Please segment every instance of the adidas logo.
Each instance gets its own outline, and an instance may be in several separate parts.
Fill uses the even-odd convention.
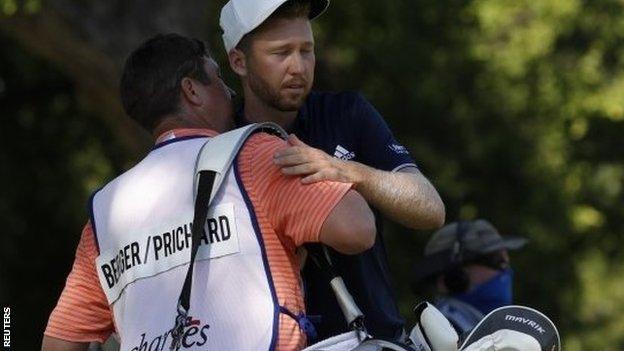
[[[344,160],[350,160],[354,158],[355,157],[355,153],[349,151],[340,145],[337,145],[334,153],[334,157]]]
[[[393,151],[398,154],[409,154],[409,152],[404,146],[397,144],[391,144],[387,146]]]

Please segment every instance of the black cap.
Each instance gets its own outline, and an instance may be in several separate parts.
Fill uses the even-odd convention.
[[[447,225],[435,232],[425,246],[424,254],[424,258],[415,268],[415,281],[419,282],[436,274],[441,273],[447,269],[453,264],[454,252],[457,248],[459,237],[458,232],[461,232],[461,241],[462,259],[472,258],[505,249],[510,250],[518,249],[524,246],[528,241],[526,238],[517,236],[501,236],[494,226],[484,219],[479,219],[472,221],[453,222]]]

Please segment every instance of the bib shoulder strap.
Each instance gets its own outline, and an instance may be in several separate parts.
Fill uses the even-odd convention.
[[[219,189],[222,182],[237,155],[247,139],[253,134],[257,132],[266,132],[277,136],[283,139],[287,138],[287,133],[277,124],[269,122],[251,124],[219,135],[215,137],[208,139],[202,147],[198,155],[195,167],[194,186],[194,196],[196,199],[199,178],[199,174],[203,171],[211,171],[215,173],[215,178],[210,197],[210,203]]]
[[[214,197],[218,191],[227,173],[245,141],[255,132],[263,131],[285,138],[287,133],[275,123],[256,123],[228,132],[209,139],[201,148],[197,157],[194,173],[194,211],[191,243],[191,255],[186,275],[177,305],[177,314],[174,326],[171,331],[172,338],[170,350],[179,350],[185,329],[189,322],[190,299],[192,287],[195,258],[199,249],[201,236],[206,222],[209,207]]]

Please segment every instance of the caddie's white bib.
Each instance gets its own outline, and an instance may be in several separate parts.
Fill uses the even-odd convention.
[[[141,162],[94,194],[92,201],[92,222],[101,254],[96,261],[100,282],[113,311],[115,325],[121,340],[121,350],[136,351],[168,350],[171,340],[170,332],[177,314],[176,307],[190,258],[193,211],[193,177],[197,154],[207,138],[175,140],[155,149]],[[261,244],[262,240],[236,170],[233,166],[227,173],[212,203],[194,270],[190,315],[192,320],[183,337],[181,350],[269,350],[275,343],[279,309]]]

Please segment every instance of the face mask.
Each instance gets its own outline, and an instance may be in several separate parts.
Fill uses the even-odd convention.
[[[507,268],[491,279],[481,284],[474,287],[473,289],[466,293],[455,295],[456,298],[473,306],[484,314],[486,314],[499,307],[510,305],[512,302],[512,293],[513,271],[511,268]]]

